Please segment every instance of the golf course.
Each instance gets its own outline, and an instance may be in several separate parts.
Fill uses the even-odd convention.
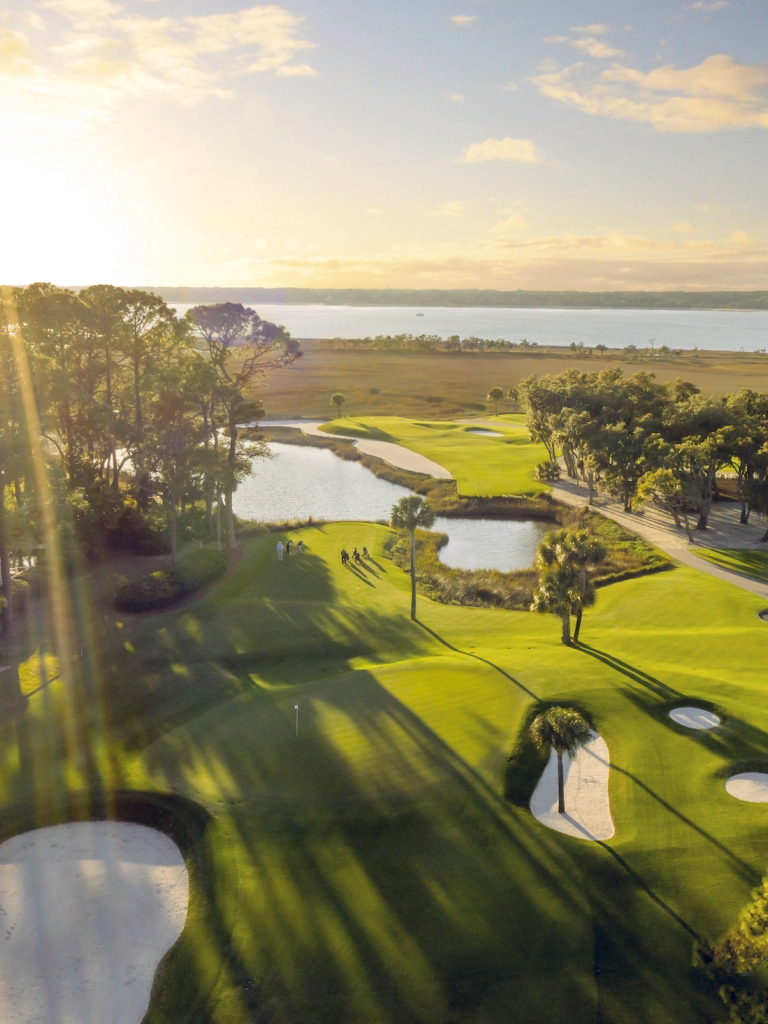
[[[419,597],[418,622],[409,621],[410,578],[383,555],[388,528],[360,523],[341,523],[253,539],[243,546],[224,580],[190,603],[166,613],[121,618],[98,602],[99,575],[81,583],[80,609],[91,640],[97,686],[79,705],[91,758],[83,775],[67,745],[66,720],[73,697],[57,679],[30,697],[24,709],[4,716],[3,834],[66,820],[82,810],[85,786],[99,786],[128,817],[155,815],[184,850],[191,882],[187,926],[156,974],[147,1022],[378,1021],[681,1022],[724,1019],[715,984],[690,963],[695,936],[714,938],[732,924],[764,870],[768,806],[734,800],[723,787],[729,774],[768,762],[768,721],[761,664],[766,635],[759,599],[686,567],[605,587],[585,617],[580,647],[564,647],[552,616],[440,605]],[[527,727],[538,708],[563,701],[581,709],[610,750],[610,803],[616,834],[607,842],[589,842],[556,833],[535,820],[527,804],[546,763],[526,739]],[[668,710],[692,703],[717,710],[722,726],[697,733],[672,722]],[[354,544],[371,552],[362,566],[341,567],[338,552]],[[306,551],[277,562],[275,542],[303,539]]]

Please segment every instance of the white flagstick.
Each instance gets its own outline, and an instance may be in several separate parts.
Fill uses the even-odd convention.
[[[298,738],[299,732],[299,707],[298,703],[294,705],[294,709],[296,713],[296,735]]]

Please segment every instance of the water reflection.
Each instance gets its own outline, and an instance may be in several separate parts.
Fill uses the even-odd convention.
[[[290,445],[273,442],[269,446],[276,457],[270,460],[255,460],[254,473],[238,487],[234,497],[234,511],[243,519],[267,522],[294,520],[370,521],[388,520],[392,506],[402,497],[411,493],[408,489],[377,477],[359,463],[343,460],[327,449]],[[450,519],[439,517],[434,529],[449,535],[449,543],[440,551],[440,558],[448,566],[465,569],[492,568],[508,571],[531,566],[539,540],[551,526],[535,521],[517,521]]]
[[[449,534],[449,542],[440,550],[440,560],[450,567],[464,569],[498,569],[505,572],[530,567],[533,563],[537,547],[545,533],[553,528],[551,524],[538,521],[505,521],[482,519],[450,519],[438,517],[434,530]]]

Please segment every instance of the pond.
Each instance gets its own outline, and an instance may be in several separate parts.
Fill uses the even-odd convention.
[[[408,489],[377,477],[359,463],[340,459],[331,450],[273,442],[269,446],[275,458],[255,461],[253,474],[240,484],[234,496],[234,511],[240,518],[265,522],[292,520],[371,521],[388,519],[393,505],[402,497],[411,493]],[[532,566],[537,544],[551,526],[537,521],[468,519],[451,519],[440,517],[433,529],[449,535],[449,543],[440,551],[440,558],[448,566],[464,569],[495,568],[506,571]]]

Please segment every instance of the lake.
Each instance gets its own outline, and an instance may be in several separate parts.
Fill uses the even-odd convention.
[[[270,447],[275,458],[255,461],[254,473],[240,484],[234,496],[234,511],[240,518],[266,522],[309,519],[343,521],[365,521],[388,520],[392,506],[402,497],[411,493],[408,489],[377,477],[359,463],[343,460],[327,449],[272,443]],[[495,568],[505,571],[530,567],[540,538],[553,526],[544,522],[454,519],[440,517],[433,529],[449,535],[449,542],[440,552],[441,560],[448,566],[464,569]],[[351,529],[349,547],[356,543]]]
[[[438,335],[444,339],[454,334],[519,342],[523,338],[541,345],[567,345],[580,342],[589,347],[599,344],[620,348],[630,344],[646,348],[653,339],[656,347],[666,345],[673,349],[742,350],[750,352],[768,347],[768,311],[577,309],[543,309],[419,307],[357,307],[314,305],[259,305],[257,311],[264,319],[282,324],[296,338],[359,338],[406,333]],[[190,308],[189,304],[173,304],[181,316]]]

